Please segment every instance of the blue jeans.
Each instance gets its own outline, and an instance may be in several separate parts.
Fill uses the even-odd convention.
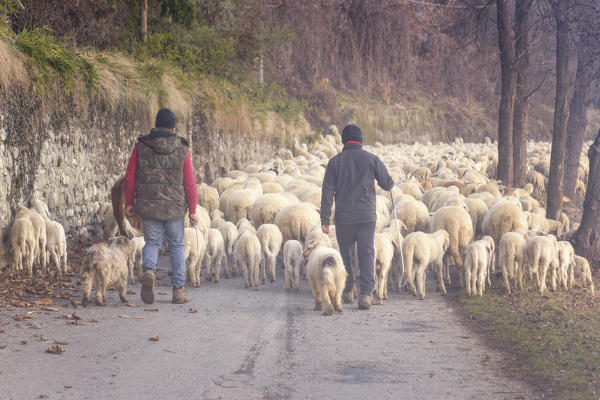
[[[145,218],[143,221],[143,229],[145,244],[142,251],[142,266],[143,270],[149,269],[155,270],[159,251],[162,246],[165,231],[170,252],[172,275],[172,285],[177,288],[185,286],[185,266],[184,243],[184,218],[172,221],[165,221]]]

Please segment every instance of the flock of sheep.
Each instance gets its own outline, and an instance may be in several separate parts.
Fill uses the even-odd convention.
[[[552,290],[586,287],[593,296],[594,289],[589,262],[576,254],[567,240],[572,233],[569,218],[563,213],[559,222],[547,219],[543,208],[535,197],[543,193],[549,170],[549,144],[529,142],[527,184],[524,188],[506,188],[496,182],[497,146],[488,140],[484,143],[464,143],[458,139],[448,144],[377,145],[365,147],[381,158],[396,183],[392,191],[395,209],[388,192],[378,191],[375,245],[375,302],[381,304],[387,297],[388,287],[399,291],[403,286],[420,299],[425,298],[425,282],[428,266],[436,273],[438,289],[446,293],[445,285],[451,283],[451,269],[455,270],[461,287],[465,287],[467,294],[481,296],[498,271],[507,292],[523,289],[523,277],[528,278],[540,293],[546,292],[548,280]],[[343,149],[336,127],[331,127],[329,134],[310,146],[296,144],[284,156],[266,164],[251,164],[217,179],[210,185],[198,184],[199,224],[185,229],[186,275],[193,286],[199,286],[203,266],[205,280],[218,282],[223,267],[225,277],[235,276],[240,266],[245,286],[259,289],[259,282],[275,281],[278,257],[282,252],[286,290],[298,289],[301,274],[308,278],[315,300],[315,309],[324,309],[325,314],[342,311],[341,294],[347,277],[338,251],[334,225],[328,235],[321,232],[319,214],[322,182],[327,160]],[[144,245],[142,236],[131,239],[115,238],[89,249],[81,271],[84,282],[84,305],[88,301],[92,286],[97,286],[97,304],[105,304],[106,287],[115,284],[124,299],[126,283],[135,281],[134,269],[141,280],[141,250]],[[47,207],[37,200],[33,209],[18,215],[11,233],[15,268],[30,267],[37,258],[42,265],[46,262],[44,248],[50,252],[60,274],[61,268],[60,255],[66,268],[65,232],[48,219]],[[109,203],[101,208],[106,240],[115,235],[117,226]],[[588,171],[584,152],[580,165],[577,188],[580,197],[584,194]]]

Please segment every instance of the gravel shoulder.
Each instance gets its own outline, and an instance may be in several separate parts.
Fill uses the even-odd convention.
[[[186,288],[191,301],[183,306],[170,304],[171,291],[166,273],[169,259],[160,257],[157,302],[151,306],[144,306],[139,298],[140,284],[129,285],[136,294],[127,296],[138,308],[121,304],[115,292],[109,292],[107,307],[90,306],[84,309],[73,309],[67,300],[56,300],[59,311],[39,311],[31,320],[15,321],[13,317],[34,309],[0,308],[0,361],[0,384],[3,399],[33,399],[41,397],[67,399],[113,399],[117,398],[288,399],[346,398],[411,399],[437,398],[454,399],[528,399],[538,397],[527,385],[503,374],[504,357],[486,347],[481,339],[462,325],[460,318],[429,281],[427,298],[421,302],[406,294],[392,294],[387,302],[366,312],[357,310],[355,305],[345,305],[345,312],[328,318],[313,310],[313,300],[306,280],[297,292],[285,293],[281,268],[276,282],[260,286],[259,291],[244,288],[242,278],[223,279],[218,283],[203,281],[200,288]],[[56,340],[68,342],[63,354],[49,354],[45,352]],[[77,324],[63,316],[73,313],[83,318]],[[40,329],[29,327],[34,321]],[[159,311],[144,311],[155,306]],[[148,339],[159,336],[157,342]]]

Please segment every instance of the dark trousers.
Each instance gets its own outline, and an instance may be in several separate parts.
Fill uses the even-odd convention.
[[[355,279],[353,271],[353,266],[355,262],[354,245],[356,242],[358,255],[358,262],[360,274],[358,287],[360,295],[371,295],[375,285],[374,278],[374,246],[375,222],[365,222],[367,223],[347,224],[336,224],[336,236],[342,259],[348,274],[345,291],[348,291],[354,287],[355,283]]]

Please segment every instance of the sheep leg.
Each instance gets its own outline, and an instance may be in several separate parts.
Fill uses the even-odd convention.
[[[266,268],[267,258],[266,254],[263,254],[262,260],[260,261],[259,266],[260,270],[259,271],[259,276],[263,277],[262,278],[262,284],[265,284],[266,282]]]
[[[416,296],[417,292],[416,288],[414,284],[414,275],[412,270],[409,266],[406,270],[408,288],[411,293]],[[419,268],[419,264],[413,264],[412,268]]]
[[[344,312],[343,311],[341,298],[343,290],[339,289],[341,290],[337,290],[337,291],[333,297],[333,306],[335,310],[336,311],[340,313]]]
[[[465,287],[467,295],[470,296],[471,294],[471,276],[470,263],[468,260],[467,263],[465,266],[465,277],[466,287]]]
[[[425,272],[425,268],[418,268],[416,272],[416,276],[417,284],[418,295],[417,297],[422,300],[424,300],[425,296],[425,276],[426,278]]]
[[[313,295],[315,302],[314,311],[319,311],[322,309],[321,302],[321,295],[319,290],[316,286],[314,282],[310,281],[310,285]]]
[[[517,282],[519,291],[523,291],[523,277],[524,271],[523,265],[518,265],[516,266],[517,270]]]
[[[270,278],[271,282],[275,282],[276,278],[276,271],[277,259],[277,255],[273,255],[271,258],[270,263]]]
[[[104,280],[103,280],[97,285],[96,294],[96,305],[101,306],[105,306],[106,304],[106,294],[107,286]]]
[[[299,287],[300,270],[302,262],[302,261],[299,263],[295,263],[293,271],[294,283],[294,288],[296,291]]]
[[[438,285],[443,295],[446,295],[447,293],[444,282],[443,271],[443,264],[442,260],[439,260],[434,263],[438,282]]]
[[[260,261],[255,261],[252,267],[252,272],[254,288],[256,290],[258,290],[259,283],[260,269]],[[262,270],[263,274],[263,284],[264,282],[264,277],[265,279],[264,273],[264,269]]]
[[[211,271],[212,263],[212,259],[211,255],[207,254],[206,254],[204,259],[203,261],[205,264],[206,265],[205,270],[205,278],[207,281],[211,281],[212,279]]]
[[[196,256],[195,261],[194,261],[192,270],[194,274],[194,278],[195,282],[194,283],[194,287],[199,287],[201,283],[200,277],[201,275],[201,262],[202,262],[199,256]]]
[[[483,296],[483,291],[485,290],[486,276],[487,271],[485,265],[484,267],[480,269],[478,277],[478,294],[480,297]]]
[[[510,294],[511,293],[509,280],[508,277],[508,272],[506,266],[502,266],[502,272],[503,280],[505,288],[505,292],[506,294]]]
[[[557,267],[556,269],[555,267],[551,265],[548,267],[552,270],[550,271],[551,279],[551,287],[553,292],[555,292],[557,289],[557,281],[559,278],[557,271]]]
[[[126,302],[128,301],[126,295],[127,279],[125,278],[119,283],[117,287],[119,295],[120,300],[125,303]]]
[[[285,275],[285,285],[286,291],[291,291],[292,272],[292,268],[290,265],[286,265],[284,273]]]
[[[229,267],[229,256],[226,254],[223,255],[224,261],[223,263],[223,258],[221,262],[223,264],[224,262],[224,268],[223,266],[225,276],[228,280],[231,276],[231,275]]]
[[[220,257],[216,257],[215,260],[215,265],[213,269],[213,276],[215,283],[218,283],[220,278],[220,274],[221,268],[223,264],[223,260],[224,258],[226,262],[226,258],[224,254],[223,253]]]
[[[332,315],[334,311],[334,309],[329,295],[329,291],[324,288],[321,284],[318,289],[319,289],[321,298],[323,299],[323,302],[325,307],[323,313],[323,315]]]
[[[388,283],[387,285],[388,279],[388,273],[386,273],[383,277],[382,279],[383,281],[382,289],[383,293],[383,299],[387,300],[388,298],[387,289],[388,291]]]
[[[135,283],[134,268],[133,261],[129,260],[127,261],[128,269],[128,275],[129,283],[131,283],[131,284]]]
[[[540,267],[541,267],[541,272],[538,273],[538,287],[540,294],[543,294],[546,289],[546,277],[549,265],[548,262],[544,262]]]
[[[88,274],[84,280],[82,286],[82,294],[83,292],[82,305],[85,307],[87,307],[89,303],[89,300],[92,288],[92,279],[90,275]]]
[[[240,262],[241,270],[242,274],[245,284],[245,288],[249,288],[250,286],[250,282],[248,278],[248,273],[247,266],[245,262]]]

